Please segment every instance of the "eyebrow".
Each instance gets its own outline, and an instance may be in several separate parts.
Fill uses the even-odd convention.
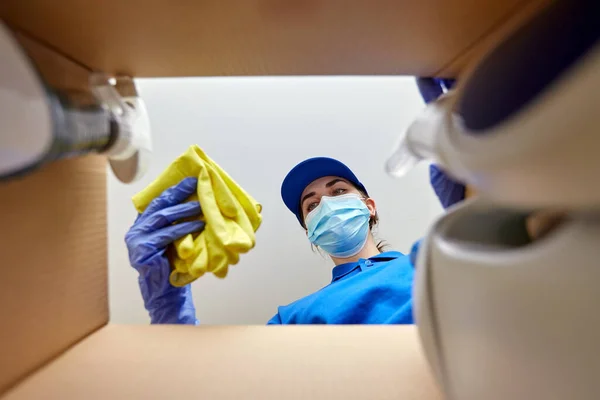
[[[343,179],[339,178],[335,178],[326,184],[326,188],[330,188],[331,187],[337,183],[342,182],[347,182]],[[302,198],[300,206],[302,208],[305,201],[316,194],[315,192],[311,192],[307,194]]]

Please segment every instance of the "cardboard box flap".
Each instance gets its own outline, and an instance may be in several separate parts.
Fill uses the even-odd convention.
[[[231,399],[297,400],[370,399],[437,400],[441,398],[422,355],[415,326],[306,326],[266,327],[122,326],[108,325],[82,342],[8,393],[3,399],[10,400],[42,398],[55,399],[208,399],[212,400]]]
[[[61,353],[67,348],[106,323],[108,319],[107,292],[106,217],[106,162],[98,156],[79,159],[56,163],[25,178],[0,185],[0,201],[2,234],[0,252],[3,258],[0,279],[3,285],[0,295],[0,320],[2,324],[0,331],[0,393],[15,382]]]
[[[0,253],[2,257],[0,301],[2,305],[0,309],[0,393],[89,334],[108,322],[107,288],[106,163],[105,157],[89,156],[50,164],[21,178],[0,182]],[[27,38],[19,37],[47,82],[56,87],[71,90],[86,90],[88,79],[88,71]],[[2,132],[2,134],[18,134],[18,132]]]
[[[449,76],[457,75],[464,63],[455,61],[465,52],[472,54],[486,36],[520,12],[529,2],[548,3],[540,0],[499,0],[491,1],[469,0],[435,1],[359,0],[316,0],[294,1],[272,0],[208,0],[168,2],[160,0],[99,1],[79,0],[64,0],[59,3],[45,0],[3,0],[0,4],[0,16],[13,26],[46,43],[91,69],[140,77],[178,76],[403,74],[429,76],[440,73]]]

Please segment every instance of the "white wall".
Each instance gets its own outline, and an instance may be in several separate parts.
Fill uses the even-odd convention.
[[[142,181],[131,185],[124,185],[108,174],[110,294],[111,318],[113,322],[147,323],[148,319],[137,285],[137,274],[129,265],[123,237],[136,216],[130,198],[152,180],[191,144],[198,144],[238,182],[264,206],[264,222],[257,234],[257,246],[251,253],[242,256],[239,264],[233,267],[225,281],[206,275],[192,284],[198,317],[203,324],[263,324],[275,313],[278,305],[289,303],[322,287],[330,281],[331,261],[312,252],[304,232],[280,199],[280,184],[286,173],[298,162],[312,156],[328,156],[340,159],[351,167],[376,201],[380,215],[380,237],[387,240],[393,249],[407,252],[414,241],[423,235],[428,225],[441,210],[428,182],[427,165],[422,165],[402,180],[393,180],[383,173],[383,164],[399,134],[423,106],[412,78],[390,77],[330,77],[326,78],[212,78],[139,80],[138,85],[149,111],[154,137],[154,159],[149,171]]]

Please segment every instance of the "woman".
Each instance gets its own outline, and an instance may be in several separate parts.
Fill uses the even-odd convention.
[[[408,256],[392,251],[382,253],[371,231],[378,221],[375,201],[369,197],[366,188],[345,164],[330,158],[313,158],[300,163],[289,172],[282,185],[281,194],[285,204],[306,231],[309,241],[330,256],[334,264],[331,283],[320,290],[279,309],[269,324],[413,324],[411,295],[414,270]],[[165,252],[169,243],[188,233],[201,230],[203,226],[201,222],[185,222],[173,225],[176,220],[196,215],[201,212],[199,203],[183,203],[196,189],[195,180],[189,177],[156,199],[136,221],[126,236],[132,266],[140,273],[139,282],[144,302],[153,323],[180,323],[197,324],[190,287],[176,288],[169,284],[170,267]]]

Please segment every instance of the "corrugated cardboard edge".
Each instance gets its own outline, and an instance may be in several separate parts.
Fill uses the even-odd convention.
[[[107,282],[106,177],[106,165],[103,157],[89,156],[50,164],[27,176],[0,184],[0,227],[0,253],[3,257],[0,278],[2,285],[0,292],[0,320],[2,324],[0,331],[0,393],[108,322]],[[41,73],[52,86],[72,90],[86,90],[88,71],[31,40],[18,36],[30,54],[35,59]]]

